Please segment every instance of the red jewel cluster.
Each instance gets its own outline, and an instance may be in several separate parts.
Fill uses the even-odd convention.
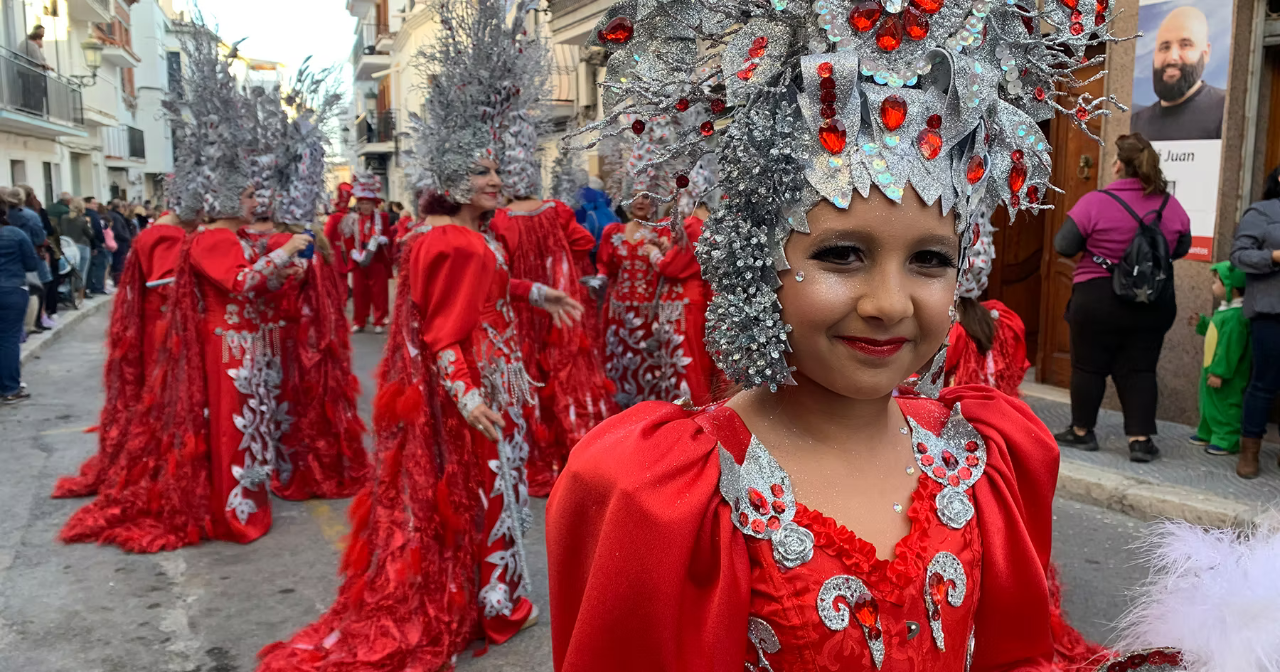
[[[1018,209],[1020,206],[1020,198],[1019,193],[1026,182],[1028,172],[1024,157],[1024,152],[1021,150],[1014,150],[1011,154],[1011,159],[1013,164],[1008,179],[1008,185],[1012,195],[1010,201],[1011,208]]]
[[[1074,36],[1080,36],[1086,31],[1083,21],[1083,16],[1079,8],[1079,4],[1080,0],[1060,0],[1061,4],[1071,10],[1069,31]],[[1095,6],[1094,27],[1100,27],[1106,23],[1106,12],[1109,7],[1110,0],[1095,0]]]
[[[757,59],[763,56],[767,49],[769,40],[767,36],[758,36],[753,41],[752,45],[748,51],[748,58],[744,59],[745,67],[736,73],[737,77],[744,81],[750,80],[758,66]]]
[[[867,628],[867,637],[872,641],[879,641],[883,635],[877,624],[879,611],[877,601],[871,594],[863,592],[854,600],[853,613],[859,624]]]
[[[770,493],[773,497],[772,501],[756,488],[748,488],[748,498],[750,506],[763,518],[767,517],[767,522],[763,519],[750,520],[746,512],[739,512],[739,522],[742,527],[750,527],[753,533],[760,535],[764,534],[766,529],[778,531],[781,527],[781,521],[778,516],[786,511],[786,505],[783,499],[785,492],[782,486],[775,483],[770,486]]]
[[[943,145],[943,139],[939,131],[942,124],[942,116],[935,114],[927,118],[926,123],[927,127],[920,132],[917,137],[917,145],[921,153],[926,160],[934,160],[939,154]]]
[[[917,443],[917,451],[922,455],[919,459],[920,464],[927,469],[931,467],[933,476],[938,479],[945,479],[952,487],[959,487],[962,481],[967,480],[972,477],[972,468],[977,467],[980,463],[979,457],[975,454],[979,447],[975,441],[969,441],[965,447],[968,454],[965,458],[965,466],[960,466],[960,459],[948,449],[944,449],[942,453],[942,465],[938,465],[932,455],[927,454],[929,448],[923,443]]]
[[[847,143],[846,129],[843,123],[835,117],[837,113],[835,103],[837,99],[836,84],[833,78],[833,65],[829,62],[822,62],[816,67],[820,78],[819,88],[821,105],[820,112],[824,120],[818,131],[819,140],[823,147],[829,152],[834,155],[842,153]]]
[[[1176,651],[1162,651],[1158,650],[1145,653],[1135,653],[1109,664],[1106,669],[1107,672],[1127,672],[1140,669],[1145,666],[1159,666],[1164,665],[1179,667],[1183,665],[1183,659],[1181,653]]]
[[[955,581],[944,578],[940,573],[934,573],[929,576],[928,587],[934,606],[930,614],[930,619],[934,621],[941,621],[942,606],[946,603],[946,597],[949,591],[955,587]]]
[[[611,44],[620,45],[624,44],[630,40],[634,34],[634,23],[628,18],[623,16],[619,16],[610,21],[602,30],[598,31],[597,36],[600,41]]]
[[[912,0],[901,17],[895,14],[884,15],[883,6],[879,0],[863,0],[855,5],[848,17],[848,23],[855,30],[863,34],[876,28],[875,41],[880,49],[887,52],[896,51],[902,44],[904,34],[912,40],[919,41],[924,39],[928,36],[930,28],[929,16],[937,13],[944,6],[944,0]]]

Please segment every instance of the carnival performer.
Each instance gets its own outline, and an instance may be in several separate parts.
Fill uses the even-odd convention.
[[[963,386],[939,391],[959,272],[968,272],[972,212],[997,206],[1038,211],[1050,172],[1049,154],[1036,122],[1057,113],[1083,131],[1105,102],[1081,93],[1064,109],[1057,94],[1079,84],[1072,72],[1100,60],[1064,58],[1110,40],[1110,9],[1043,2],[1042,10],[989,2],[868,3],[830,21],[807,2],[767,6],[733,0],[725,4],[614,5],[587,44],[610,52],[605,115],[582,135],[627,133],[634,120],[705,101],[716,116],[705,125],[682,129],[671,150],[651,160],[685,167],[710,150],[717,157],[725,199],[705,223],[698,256],[714,294],[708,313],[707,347],[730,380],[744,388],[724,403],[701,409],[665,403],[644,403],[603,423],[577,446],[547,505],[553,659],[559,672],[607,670],[793,671],[818,669],[943,672],[1052,669],[1077,663],[1056,659],[1048,569],[1058,457],[1052,435],[1025,405],[989,387]],[[704,92],[691,74],[705,63],[698,44],[724,44],[709,78],[719,86]],[[901,380],[925,368],[912,396],[893,396]]]
[[[1027,359],[1024,322],[1014,311],[998,300],[979,301],[981,295],[985,292],[996,253],[993,236],[994,230],[987,215],[977,215],[972,223],[978,233],[977,241],[969,252],[970,262],[967,273],[961,275],[959,288],[958,319],[952,326],[948,339],[947,357],[944,367],[946,384],[950,386],[965,385],[989,385],[1012,397],[1019,397],[1019,387],[1030,365]]]
[[[595,307],[588,290],[581,282],[580,270],[591,268],[590,255],[596,239],[577,222],[572,209],[561,201],[541,199],[541,166],[537,156],[538,140],[530,110],[539,102],[528,95],[544,88],[538,84],[547,76],[545,49],[535,42],[525,49],[518,91],[504,119],[501,135],[504,191],[513,199],[507,207],[498,209],[491,224],[495,235],[511,253],[508,260],[511,277],[540,283],[564,292],[586,307]],[[555,326],[547,312],[528,304],[514,305],[524,362],[532,378],[542,384],[538,389],[539,402],[532,414],[527,471],[530,495],[547,497],[573,446],[591,429],[617,411],[601,359],[598,316],[587,308],[580,324]]]
[[[135,238],[126,261],[108,329],[107,354],[104,374],[105,402],[96,431],[98,435],[98,452],[90,456],[81,467],[77,476],[60,478],[55,487],[53,498],[76,498],[96,495],[104,477],[110,470],[131,431],[132,418],[154,368],[158,346],[166,338],[168,323],[167,313],[175,271],[184,239],[195,227],[194,223],[182,223],[173,212],[166,212]]]
[[[383,333],[388,318],[389,282],[394,260],[392,254],[395,232],[391,230],[387,213],[376,210],[381,201],[382,180],[374,173],[356,173],[352,193],[357,201],[356,210],[347,212],[332,230],[326,227],[326,231],[350,276],[354,305],[353,319],[351,329],[353,333],[364,331],[370,317],[371,310],[375,333]]]
[[[211,30],[197,29],[183,36],[190,59],[185,99],[166,101],[175,130],[176,167],[173,187],[184,222],[206,216],[210,222],[184,242],[172,285],[168,332],[157,350],[155,367],[131,424],[125,446],[102,482],[97,499],[75,513],[61,532],[63,541],[110,543],[132,552],[156,552],[174,549],[210,538],[247,544],[268,532],[271,521],[269,489],[276,443],[291,419],[278,400],[280,372],[277,326],[261,322],[254,309],[258,296],[286,287],[294,268],[290,258],[309,244],[307,236],[296,236],[279,249],[255,261],[236,231],[251,222],[256,204],[254,178],[262,164],[248,161],[254,105],[240,93]]]
[[[381,367],[374,411],[377,471],[374,482],[352,502],[352,540],[341,562],[345,580],[330,611],[286,642],[274,643],[261,651],[260,672],[359,670],[363,672],[446,669],[473,638],[499,645],[535,621],[523,542],[528,516],[524,463],[527,453],[528,410],[535,397],[522,361],[511,303],[525,301],[544,308],[556,324],[577,320],[583,308],[566,294],[539,284],[510,279],[504,249],[487,226],[502,190],[494,144],[502,102],[510,99],[515,85],[494,73],[508,73],[528,39],[522,21],[532,4],[519,5],[510,24],[499,0],[452,0],[437,6],[443,24],[452,27],[417,54],[416,65],[427,84],[428,124],[413,116],[410,182],[423,194],[419,210],[425,217],[404,235],[395,314]]]

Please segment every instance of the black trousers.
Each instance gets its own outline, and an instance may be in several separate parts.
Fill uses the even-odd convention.
[[[1073,425],[1083,429],[1094,429],[1109,375],[1114,381],[1124,415],[1125,432],[1129,436],[1156,435],[1156,409],[1158,397],[1156,371],[1165,335],[1176,319],[1176,301],[1171,287],[1160,300],[1149,305],[1123,302],[1113,292],[1110,278],[1098,278],[1075,284],[1066,315],[1070,328],[1072,370],[1071,393]]]

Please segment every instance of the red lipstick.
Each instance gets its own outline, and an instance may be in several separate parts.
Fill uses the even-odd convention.
[[[899,337],[881,340],[861,337],[838,337],[839,340],[852,348],[865,355],[878,358],[886,358],[898,353],[909,339]]]

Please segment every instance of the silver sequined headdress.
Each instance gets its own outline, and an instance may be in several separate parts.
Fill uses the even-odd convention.
[[[274,221],[285,224],[305,225],[314,223],[317,211],[323,208],[325,199],[326,148],[329,142],[327,128],[337,116],[342,106],[343,97],[332,80],[336,67],[314,72],[305,60],[282,102],[292,114],[292,120],[287,127],[279,158],[279,188],[273,205]]]
[[[426,94],[425,117],[410,114],[410,131],[406,134],[407,180],[418,191],[442,193],[458,203],[470,200],[470,171],[476,160],[500,158],[502,125],[519,97],[526,67],[519,62],[524,45],[537,43],[524,32],[523,21],[528,2],[521,2],[514,21],[509,20],[505,4],[500,0],[440,0],[431,6],[440,18],[441,29],[435,38],[415,54],[413,63]]]
[[[546,96],[551,66],[547,46],[526,28],[525,18],[537,5],[537,0],[525,0],[517,4],[507,31],[511,38],[499,42],[499,47],[506,45],[501,54],[505,63],[504,70],[514,86],[514,93],[508,109],[501,122],[501,162],[503,170],[504,190],[515,199],[540,198],[542,190],[541,165],[538,149],[537,117],[539,105]]]
[[[197,20],[181,36],[187,59],[182,88],[171,93],[164,104],[174,131],[174,176],[170,183],[170,195],[182,220],[194,222],[202,213],[211,219],[240,217],[242,213],[240,199],[242,192],[253,183],[249,148],[254,145],[252,120],[257,116],[252,104],[240,91],[228,64],[236,58],[237,51],[234,45],[225,59],[220,52],[220,40],[216,34]]]
[[[713,117],[697,127],[678,127],[676,139],[650,163],[667,167],[678,181],[708,150],[716,153],[725,200],[704,226],[698,257],[716,295],[708,311],[707,348],[729,378],[747,387],[782,384],[789,380],[787,333],[776,294],[778,272],[788,266],[782,249],[791,231],[807,231],[806,213],[820,198],[846,209],[857,194],[867,197],[873,187],[899,202],[909,184],[925,202],[953,214],[965,241],[970,213],[979,207],[1041,210],[1050,175],[1049,147],[1036,124],[1062,113],[1087,133],[1086,121],[1108,113],[1105,102],[1121,107],[1113,98],[1094,99],[1086,94],[1072,100],[1062,92],[1084,84],[1073,74],[1104,59],[1085,57],[1087,47],[1112,41],[1110,0],[625,0],[609,9],[588,44],[611,51],[604,91],[605,118],[581,131],[587,148],[602,138],[631,133],[630,124],[705,104]]]
[[[977,300],[987,288],[989,278],[996,256],[994,241],[994,228],[990,221],[990,212],[976,211],[970,216],[970,226],[975,240],[966,255],[967,265],[958,278],[958,296]]]
[[[588,185],[589,175],[577,162],[578,156],[569,152],[560,152],[551,166],[552,182],[550,192],[550,198],[560,201],[576,211],[581,205],[581,190]]]

